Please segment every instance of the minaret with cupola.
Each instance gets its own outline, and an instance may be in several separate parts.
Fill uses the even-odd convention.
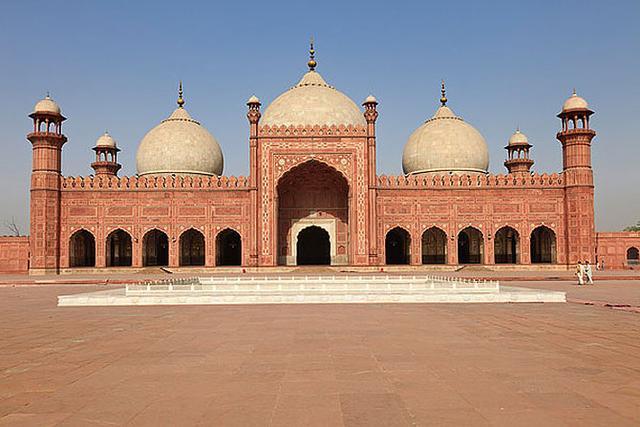
[[[507,158],[504,163],[505,166],[510,174],[519,173],[524,173],[529,174],[534,161],[530,157],[529,151],[532,146],[529,142],[527,136],[518,129],[510,138],[508,144],[505,148],[507,151]]]
[[[106,132],[97,139],[96,146],[92,148],[96,154],[96,159],[91,165],[95,172],[95,176],[116,176],[121,167],[121,166],[117,161],[117,154],[120,150],[117,146],[116,142],[108,132]]]
[[[33,111],[29,116],[34,122],[33,132],[28,134],[27,139],[32,143],[32,165],[30,201],[30,274],[38,274],[57,273],[59,269],[60,251],[60,213],[61,165],[62,147],[68,139],[62,133],[62,122],[67,119],[62,115],[59,105],[48,95],[36,104]]]
[[[563,173],[565,185],[565,209],[567,245],[566,251],[568,255],[567,264],[575,264],[577,260],[595,262],[594,190],[593,175],[591,164],[591,144],[596,132],[590,128],[590,116],[594,113],[589,108],[587,101],[576,94],[575,89],[573,93],[565,102],[561,111],[557,116],[562,120],[562,129],[557,134],[557,139],[562,143],[563,159]]]

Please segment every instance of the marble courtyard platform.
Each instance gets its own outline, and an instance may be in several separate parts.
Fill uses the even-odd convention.
[[[241,276],[236,275],[187,278],[178,278],[130,283],[121,288],[58,296],[58,306],[129,306],[158,305],[218,305],[241,304],[339,304],[370,303],[523,303],[566,302],[565,292],[540,289],[531,289],[509,286],[501,286],[497,280],[476,279],[423,275],[299,275]]]

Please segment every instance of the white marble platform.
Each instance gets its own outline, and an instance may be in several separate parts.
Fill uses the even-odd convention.
[[[116,306],[139,305],[217,305],[240,304],[325,304],[358,303],[496,303],[567,302],[564,292],[501,286],[496,281],[479,281],[421,276],[406,277],[372,276],[335,276],[323,277],[312,277],[250,278],[241,277],[221,278],[201,278],[191,281],[166,281],[143,284],[131,284],[124,288],[71,295],[58,296],[58,306]]]

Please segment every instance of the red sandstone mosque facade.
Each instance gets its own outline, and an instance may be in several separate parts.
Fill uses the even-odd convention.
[[[558,116],[562,125],[557,135],[563,154],[563,171],[551,175],[531,173],[530,143],[518,130],[507,143],[506,174],[490,175],[487,145],[480,133],[448,108],[443,82],[441,104],[434,116],[418,127],[406,144],[403,155],[404,176],[388,176],[376,174],[376,142],[377,100],[368,96],[360,109],[352,100],[325,82],[317,70],[312,46],[309,70],[300,81],[262,111],[259,99],[251,96],[248,105],[250,176],[244,177],[223,176],[223,154],[215,138],[186,112],[181,86],[176,110],[143,138],[137,151],[137,175],[120,177],[116,140],[106,133],[95,144],[94,175],[86,177],[62,176],[61,157],[67,139],[61,130],[65,119],[59,107],[49,96],[37,103],[31,115],[34,130],[26,136],[33,148],[29,238],[0,237],[0,271],[28,271],[33,274],[85,271],[135,270],[150,266],[217,268],[221,266],[263,267],[320,264],[382,268],[388,264],[448,268],[465,264],[482,264],[497,268],[566,268],[581,260],[605,259],[609,268],[633,267],[638,259],[640,233],[596,233],[594,225],[594,192],[590,145],[596,134],[589,124],[592,113],[586,101],[575,94],[568,98]]]

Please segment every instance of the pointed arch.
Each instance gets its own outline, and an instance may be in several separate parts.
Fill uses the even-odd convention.
[[[542,225],[537,227],[531,232],[530,242],[531,263],[556,263],[556,235],[554,231],[546,226]]]
[[[503,226],[496,232],[494,240],[494,262],[497,264],[516,264],[520,262],[520,240],[518,231],[514,228],[509,226]]]
[[[447,235],[441,228],[433,226],[424,231],[422,235],[422,264],[446,264],[447,256]]]
[[[470,226],[465,228],[458,233],[458,264],[483,264],[484,254],[484,238],[482,232],[477,228]]]
[[[132,266],[132,240],[131,235],[122,229],[116,229],[109,233],[106,240],[106,267],[123,266]]]
[[[311,225],[301,230],[297,235],[296,250],[296,265],[331,265],[331,246],[329,233],[322,227]]]
[[[385,262],[389,265],[405,265],[410,264],[410,257],[411,237],[409,232],[405,229],[399,226],[397,226],[387,232],[385,238]]]
[[[143,238],[143,266],[167,266],[169,258],[169,240],[167,234],[156,228],[155,228],[148,231]]]
[[[69,245],[69,267],[95,267],[95,238],[92,233],[85,229],[80,229],[73,233],[70,238]]]
[[[242,262],[242,241],[241,236],[237,231],[227,227],[219,232],[216,237],[216,266],[240,266]]]
[[[627,264],[630,265],[639,265],[640,263],[640,252],[638,248],[636,247],[629,247],[626,252],[626,256]]]
[[[205,266],[205,237],[203,233],[193,228],[189,228],[180,235],[179,242],[179,266]]]

